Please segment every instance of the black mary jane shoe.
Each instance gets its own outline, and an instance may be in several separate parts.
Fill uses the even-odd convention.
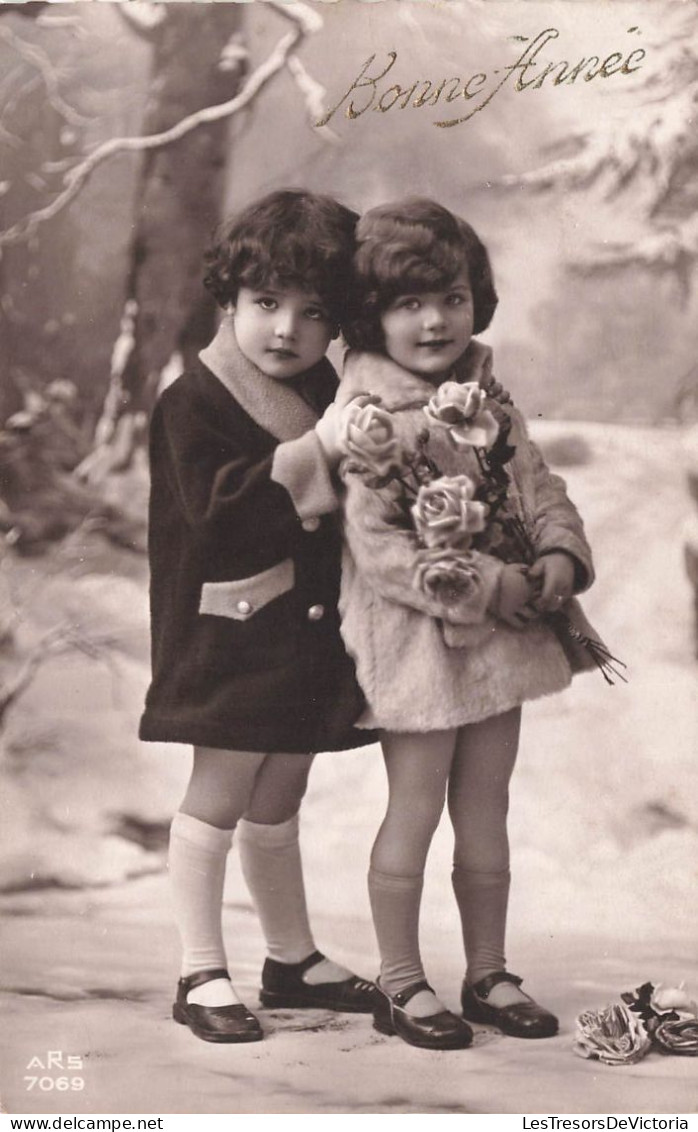
[[[551,1037],[557,1034],[559,1026],[558,1019],[528,996],[526,1002],[517,1002],[501,1007],[488,1004],[487,999],[492,988],[501,982],[508,982],[519,988],[523,980],[519,977],[504,971],[492,973],[473,985],[463,984],[461,999],[464,1017],[471,1022],[479,1022],[493,1025],[505,1034],[516,1037],[533,1039]]]
[[[188,1027],[199,1038],[206,1041],[220,1043],[242,1043],[262,1040],[264,1035],[258,1019],[242,1004],[227,1005],[216,1007],[211,1007],[187,1002],[187,994],[197,987],[216,979],[230,979],[227,969],[211,969],[180,978],[177,988],[177,997],[172,1009],[174,1020]]]
[[[265,1008],[310,1009],[321,1009],[352,1013],[372,1013],[378,991],[375,984],[353,975],[345,980],[312,985],[303,980],[304,973],[326,957],[316,950],[304,960],[295,964],[288,964],[267,958],[263,966],[260,1002]]]
[[[446,1009],[424,1018],[408,1014],[404,1007],[419,991],[426,990],[434,992],[426,981],[420,981],[391,996],[378,987],[380,996],[374,1009],[373,1027],[379,1032],[388,1035],[397,1035],[409,1044],[420,1048],[438,1050],[451,1050],[467,1048],[471,1043],[473,1036],[472,1030],[463,1020]]]

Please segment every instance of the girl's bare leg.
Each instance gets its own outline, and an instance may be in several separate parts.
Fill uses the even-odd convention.
[[[180,807],[181,812],[220,829],[233,830],[249,806],[258,773],[268,755],[257,752],[244,752],[205,747],[195,747],[192,772],[185,796]]]
[[[509,889],[509,847],[507,829],[509,786],[518,750],[521,710],[516,709],[461,728],[458,733],[448,792],[449,811],[455,834],[453,885],[461,917],[469,983],[475,983],[490,973],[506,969],[505,950],[506,919]],[[492,1006],[502,1006],[527,999],[512,983],[500,983],[491,990],[488,1000]]]
[[[373,847],[369,877],[369,890],[374,922],[381,958],[381,986],[388,994],[394,994],[425,978],[419,947],[419,917],[424,869],[430,844],[442,813],[455,742],[455,731],[427,733],[384,733],[381,738],[389,785],[389,798],[387,811]],[[434,994],[422,990],[410,1000],[405,1009],[414,1016],[425,1017],[445,1009]]]
[[[308,777],[314,756],[293,754],[271,754],[266,756],[255,777],[253,788],[244,816],[247,821],[265,825],[276,825],[287,821],[297,815],[307,788]]]

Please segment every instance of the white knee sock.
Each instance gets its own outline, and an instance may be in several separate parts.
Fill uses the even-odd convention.
[[[242,871],[258,915],[265,938],[269,957],[280,962],[299,963],[316,949],[308,919],[299,842],[299,819],[296,815],[285,822],[273,825],[254,823],[243,819],[238,824],[238,841]]]
[[[182,976],[213,968],[227,968],[227,962],[222,933],[222,901],[227,856],[232,842],[233,830],[222,830],[179,811],[172,820],[168,863],[175,915],[183,947]],[[190,992],[188,1000],[208,1005],[225,1005],[240,1001],[227,981],[216,980]]]
[[[270,959],[290,965],[301,962],[316,949],[308,918],[299,841],[299,819],[297,814],[285,822],[273,825],[256,823],[243,819],[238,823],[237,834],[242,870],[260,921]],[[350,977],[351,972],[327,959],[304,972],[304,981],[313,984],[341,980]]]

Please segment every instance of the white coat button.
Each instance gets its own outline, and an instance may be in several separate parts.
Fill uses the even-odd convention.
[[[310,517],[303,521],[302,522],[302,527],[305,531],[312,532],[317,531],[320,526],[320,519],[317,517]]]
[[[245,600],[241,600],[237,602],[236,607],[238,613],[243,616],[249,616],[253,611],[253,607],[251,603]]]
[[[311,606],[308,610],[307,615],[309,620],[314,621],[319,621],[324,615],[325,611],[324,606],[320,604],[316,604]]]

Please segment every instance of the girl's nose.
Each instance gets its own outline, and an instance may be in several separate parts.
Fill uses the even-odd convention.
[[[281,338],[289,338],[294,336],[296,328],[296,319],[294,313],[291,311],[278,310],[275,322],[275,334]]]
[[[425,328],[432,330],[444,324],[444,313],[440,306],[436,304],[428,304],[423,309],[423,320]]]

